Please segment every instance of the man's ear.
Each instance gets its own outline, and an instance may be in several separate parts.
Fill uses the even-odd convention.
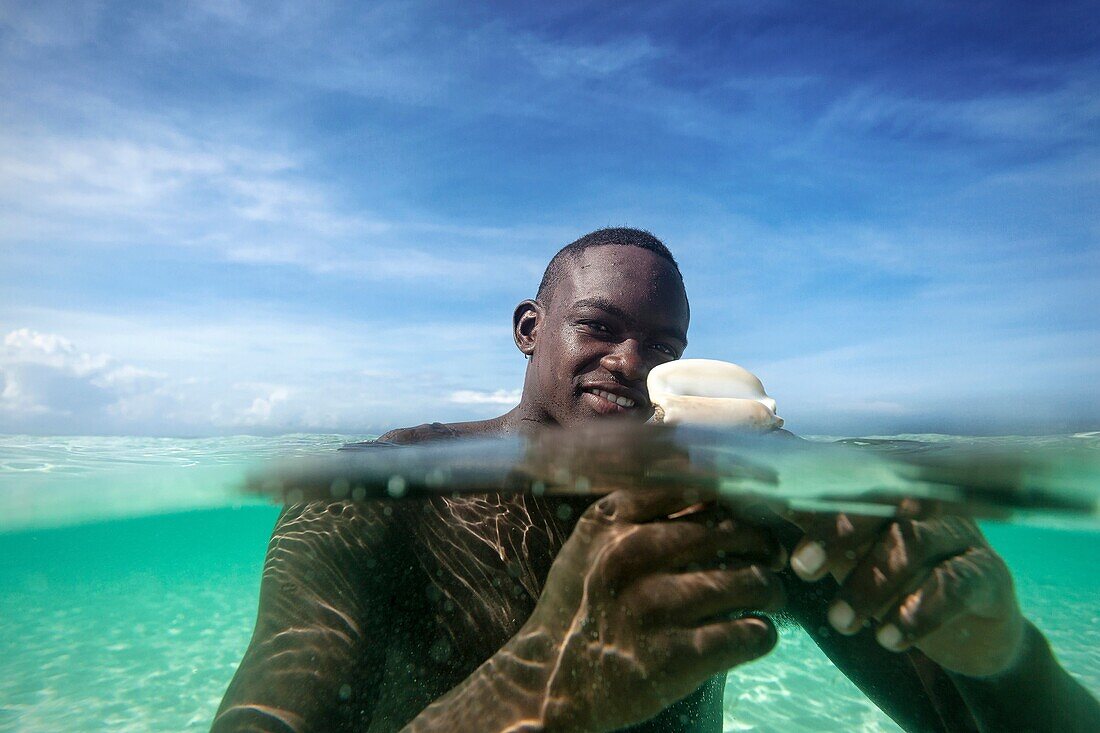
[[[538,330],[543,316],[542,306],[534,300],[527,299],[516,305],[513,316],[513,334],[516,345],[527,357],[534,353]]]

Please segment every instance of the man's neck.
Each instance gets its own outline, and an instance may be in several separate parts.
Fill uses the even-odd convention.
[[[541,405],[536,401],[528,396],[525,391],[518,406],[498,418],[502,423],[503,430],[501,434],[530,435],[546,428],[555,428],[560,427],[560,423]]]
[[[531,405],[522,399],[520,404],[505,414],[486,422],[494,424],[490,430],[502,436],[509,435],[529,435],[544,428],[556,426],[556,422],[542,409]]]

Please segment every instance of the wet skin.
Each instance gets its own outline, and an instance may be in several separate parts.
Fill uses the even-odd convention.
[[[265,565],[257,630],[219,711],[214,730],[327,731],[351,730],[486,731],[586,730],[719,731],[723,672],[765,654],[776,642],[775,628],[762,612],[783,608],[878,705],[910,730],[972,730],[976,720],[989,730],[1032,717],[1071,730],[1096,704],[1058,668],[1038,632],[1019,616],[1008,574],[976,530],[920,513],[890,521],[791,515],[778,531],[674,492],[646,493],[616,491],[598,502],[527,497],[474,496],[393,503],[317,503],[287,507],[275,528]],[[672,267],[652,253],[634,247],[602,246],[586,250],[555,289],[549,303],[521,302],[513,317],[515,344],[530,357],[520,406],[494,420],[392,431],[383,440],[402,443],[517,433],[610,419],[645,420],[650,414],[644,381],[652,366],[679,357],[687,343],[688,301]],[[902,639],[893,645],[860,628],[865,624],[894,623]],[[1065,701],[1048,715],[1035,694]],[[1009,718],[996,718],[1007,698],[1017,705]],[[964,675],[995,673],[999,677],[973,684]],[[841,599],[853,609],[851,620],[836,610]],[[1042,671],[1047,687],[1036,693],[1035,672]],[[926,601],[908,597],[930,583]],[[781,570],[790,550],[795,573]]]
[[[586,250],[567,276],[558,284],[548,305],[526,300],[517,307],[514,317],[516,345],[532,358],[525,381],[524,400],[517,409],[524,420],[567,427],[602,417],[645,420],[652,414],[645,382],[651,368],[680,357],[687,345],[689,311],[687,298],[677,274],[669,264],[649,251],[633,247],[605,246]],[[631,401],[633,406],[625,407],[598,395],[598,391]]]

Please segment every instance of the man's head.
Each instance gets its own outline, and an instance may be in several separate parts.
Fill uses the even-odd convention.
[[[653,235],[637,229],[604,229],[588,234],[560,250],[548,265],[535,300],[523,301],[514,312],[514,335],[518,347],[531,357],[524,386],[523,405],[539,420],[568,426],[604,415],[645,420],[651,413],[645,382],[651,367],[679,358],[685,348],[689,317],[688,302],[679,269],[667,248]]]

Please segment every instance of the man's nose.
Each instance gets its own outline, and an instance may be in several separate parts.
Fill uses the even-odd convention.
[[[642,345],[638,340],[628,339],[617,344],[613,350],[601,358],[601,366],[614,374],[619,374],[624,379],[630,381],[644,381],[648,375],[649,367],[644,358],[642,351]]]

